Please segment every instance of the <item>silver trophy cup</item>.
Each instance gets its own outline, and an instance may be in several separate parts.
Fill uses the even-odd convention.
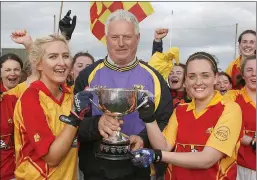
[[[107,115],[114,117],[117,121],[122,119],[124,115],[126,115],[135,111],[147,102],[149,97],[154,96],[150,92],[146,90],[132,89],[112,88],[108,88],[98,87],[96,88],[89,88],[85,90],[87,91],[94,92],[98,98],[98,105],[91,100],[90,101],[100,110]],[[116,131],[114,136],[109,137],[103,139],[100,145],[100,152],[96,153],[96,157],[104,159],[113,160],[125,160],[131,158],[130,151],[130,144],[129,137],[119,131]],[[138,105],[138,99],[143,97],[143,101]]]

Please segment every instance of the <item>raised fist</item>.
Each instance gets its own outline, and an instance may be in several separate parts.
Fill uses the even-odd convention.
[[[168,29],[162,28],[158,28],[160,29],[156,29],[155,32],[154,36],[154,40],[158,42],[162,40],[163,38],[167,36],[168,32]]]
[[[33,42],[32,38],[31,37],[26,30],[22,29],[23,30],[17,30],[13,32],[12,31],[11,38],[14,42],[18,44],[22,44],[26,47],[30,46]]]
[[[64,18],[59,21],[59,26],[61,33],[65,36],[67,40],[70,40],[73,32],[76,26],[76,22],[77,16],[75,15],[71,20],[70,13],[71,15],[71,10],[69,10],[65,16],[64,17]]]

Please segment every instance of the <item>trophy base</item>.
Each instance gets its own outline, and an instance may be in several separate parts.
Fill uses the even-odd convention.
[[[130,142],[128,138],[122,134],[122,138],[113,137],[109,139],[103,139],[103,140],[100,145],[100,152],[99,152],[95,154],[97,158],[105,159],[110,160],[126,160],[131,159],[130,146]],[[114,140],[115,139],[117,140]]]
[[[95,155],[97,158],[109,160],[116,161],[125,160],[129,160],[131,159],[131,155],[130,154],[118,155],[112,155],[108,154],[96,153]]]

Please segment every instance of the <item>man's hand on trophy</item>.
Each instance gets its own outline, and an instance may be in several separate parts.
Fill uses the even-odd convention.
[[[141,167],[145,167],[145,168],[150,166],[150,164],[160,162],[162,158],[162,151],[157,149],[156,150],[143,148],[144,149],[139,149],[135,151],[132,152],[133,157],[132,159],[132,163],[136,166]]]
[[[93,99],[93,96],[91,92],[85,91],[81,91],[74,96],[74,100],[72,110],[69,116],[62,115],[58,118],[64,123],[72,125],[76,127],[80,125],[81,119],[82,121],[84,117],[86,112],[88,112],[91,108],[91,103],[90,99]]]
[[[140,119],[141,119],[146,123],[153,123],[151,122],[155,121],[154,113],[155,109],[155,105],[153,101],[148,98],[148,99],[147,103],[146,103],[138,109]],[[142,97],[143,100],[146,97]],[[141,101],[143,101],[142,99]]]
[[[113,117],[109,116],[105,114],[103,114],[100,119],[98,123],[98,129],[100,133],[104,138],[108,138],[109,136],[113,136],[115,132],[116,131],[120,131],[120,125],[124,123],[123,122],[122,120],[116,121],[118,120]]]
[[[132,135],[129,137],[131,150],[134,151],[140,148],[143,148],[144,147],[144,143],[142,138],[140,136],[134,135]]]

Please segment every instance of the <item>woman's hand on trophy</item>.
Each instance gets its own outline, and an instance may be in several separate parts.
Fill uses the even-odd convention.
[[[113,117],[109,116],[105,114],[103,114],[100,119],[98,123],[98,129],[102,137],[103,136],[104,138],[108,138],[109,136],[113,136],[115,132],[116,131],[120,131],[120,125],[124,123],[123,122],[122,120],[116,121],[118,120]]]
[[[145,168],[150,166],[150,164],[160,162],[162,158],[162,151],[157,149],[156,150],[143,148],[144,149],[139,149],[135,151],[132,152],[133,157],[132,159],[132,163],[136,166],[141,167],[145,167]]]
[[[153,123],[151,122],[155,121],[154,110],[155,112],[155,105],[153,101],[149,99],[148,99],[147,103],[146,103],[141,107],[138,109],[140,119],[141,119],[146,123]]]
[[[74,96],[74,100],[71,114],[75,115],[75,116],[81,120],[83,120],[84,117],[86,112],[88,112],[91,108],[91,103],[90,98],[92,101],[93,97],[93,94],[91,92],[87,91],[81,91]]]
[[[140,148],[143,148],[144,147],[144,143],[143,139],[139,136],[135,135],[131,135],[129,138],[130,142],[131,150],[134,151]]]
[[[93,97],[92,93],[91,93],[87,91],[81,91],[74,96],[74,100],[72,110],[69,116],[61,115],[59,118],[61,121],[67,124],[73,125],[75,127],[79,126],[79,125],[82,119],[83,120],[86,113],[87,112],[89,111],[91,107],[91,103],[90,99],[94,98]]]

